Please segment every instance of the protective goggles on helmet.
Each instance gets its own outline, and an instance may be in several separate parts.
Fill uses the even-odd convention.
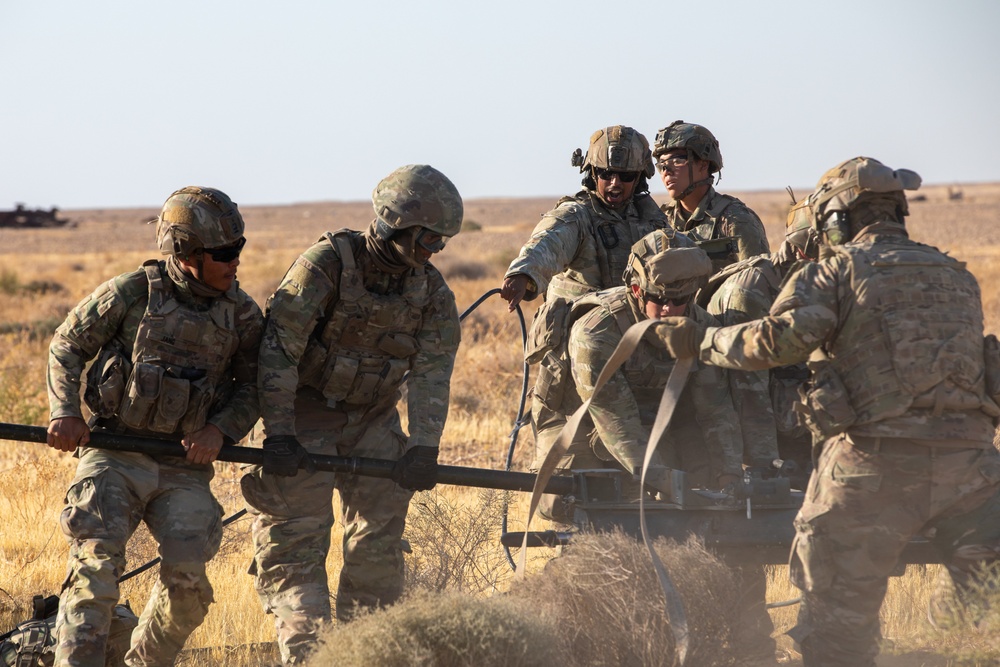
[[[444,236],[422,226],[415,236],[415,243],[428,252],[436,253],[442,250],[450,237]]]
[[[634,182],[639,176],[641,172],[623,172],[600,168],[594,167],[594,173],[597,178],[601,180],[610,181],[613,177],[617,176],[621,182],[626,183]]]
[[[213,261],[221,263],[228,263],[237,259],[240,255],[246,243],[246,238],[241,238],[236,243],[226,246],[214,248],[205,248],[204,252],[211,257]]]
[[[688,153],[674,153],[676,154],[665,155],[661,156],[657,163],[657,168],[662,172],[667,171],[670,169],[687,166],[689,159]]]

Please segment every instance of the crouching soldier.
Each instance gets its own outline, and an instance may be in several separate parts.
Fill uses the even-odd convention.
[[[172,665],[189,635],[201,624],[214,597],[204,566],[220,549],[222,509],[210,490],[214,462],[223,444],[240,440],[258,419],[257,358],[263,322],[260,308],[237,284],[236,275],[244,242],[244,219],[227,195],[212,188],[186,187],[170,195],[157,220],[157,242],[167,261],[148,260],[139,270],[111,279],[78,305],[57,330],[50,346],[48,377],[51,422],[48,429],[48,446],[67,452],[78,450],[80,461],[59,521],[71,545],[68,572],[62,591],[57,621],[56,665],[103,667],[110,622],[119,596],[118,581],[124,570],[126,543],[142,520],[159,544],[160,574],[133,637],[125,663],[135,666]],[[188,453],[184,459],[87,448],[91,429],[181,441]],[[94,416],[89,424],[82,418],[79,383],[87,360],[97,357],[87,376],[86,401]]]
[[[589,413],[595,428],[590,437],[576,438],[557,469],[564,470],[608,467],[608,462],[630,472],[639,471],[662,393],[675,361],[655,340],[643,340],[631,357],[595,396],[594,389],[599,375],[627,329],[637,322],[670,316],[689,317],[704,324],[716,321],[691,300],[712,271],[708,254],[697,248],[672,248],[672,234],[657,229],[633,245],[623,279],[626,285],[576,299],[548,339],[554,346],[543,358],[536,387],[545,388],[537,398],[558,418],[539,426],[550,449],[556,438],[544,432],[558,433],[565,422],[565,415],[573,412],[584,400],[591,399]],[[692,373],[670,425],[650,464],[685,470],[692,486],[720,488],[741,477],[742,444],[725,371],[704,365]],[[572,522],[571,510],[549,496],[543,502],[542,515],[555,521]]]

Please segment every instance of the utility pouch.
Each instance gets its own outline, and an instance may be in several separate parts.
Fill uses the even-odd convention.
[[[548,409],[557,412],[561,409],[565,396],[567,383],[570,382],[570,372],[568,359],[558,356],[554,352],[550,352],[543,357],[539,366],[534,388],[534,395],[541,404]]]
[[[570,302],[560,298],[556,298],[547,301],[539,308],[534,317],[525,349],[525,360],[530,364],[540,362],[548,351],[558,349],[567,333],[567,320],[570,310]]]
[[[809,362],[809,366],[812,371],[812,379],[798,389],[802,400],[801,409],[807,426],[818,438],[828,438],[845,431],[856,422],[857,416],[851,404],[849,395],[840,377],[828,361]]]
[[[115,348],[105,348],[99,354],[87,373],[84,400],[93,415],[100,418],[113,417],[121,405],[130,371],[130,361]]]
[[[397,359],[407,359],[415,354],[419,349],[419,344],[415,338],[406,334],[398,333],[393,334],[385,334],[379,340],[378,345],[379,349],[391,355]]]
[[[118,418],[125,426],[138,430],[144,430],[148,428],[151,412],[160,394],[164,372],[163,368],[152,364],[139,362],[135,364],[131,373],[126,393],[119,411]]]
[[[330,406],[347,398],[351,391],[355,378],[358,374],[360,360],[344,356],[332,355],[327,360],[327,366],[324,372],[321,391]]]

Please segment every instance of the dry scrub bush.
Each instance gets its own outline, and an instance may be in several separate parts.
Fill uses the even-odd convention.
[[[559,630],[557,639],[566,658],[564,664],[595,667],[607,665],[646,667],[670,667],[673,663],[674,641],[664,610],[664,597],[645,546],[633,537],[620,532],[605,534],[579,534],[565,549],[562,556],[551,561],[542,573],[513,584],[510,595],[522,601],[523,608],[538,609]],[[655,546],[683,600],[687,616],[690,646],[687,664],[694,667],[710,667],[737,664],[732,636],[737,620],[738,581],[735,573],[693,540],[680,544],[659,539]]]
[[[483,599],[457,592],[425,593],[413,596],[386,610],[367,615],[346,625],[332,626],[308,664],[317,667],[332,665],[343,667],[551,667],[573,664],[563,661],[552,638],[556,630],[538,616],[524,609],[522,601],[501,596]]]
[[[935,614],[938,629],[926,622],[924,632],[917,638],[952,660],[954,665],[973,667],[1000,664],[1000,562],[983,568],[977,581],[959,602],[943,568],[939,572],[939,581],[946,593]]]
[[[498,544],[503,509],[509,493],[493,490],[480,490],[475,505],[462,505],[460,501],[448,499],[442,491],[417,494],[411,503],[407,521],[407,537],[414,551],[407,559],[406,586],[408,590],[420,589],[438,592],[448,590],[475,593],[491,593],[506,585],[512,574],[511,568]]]

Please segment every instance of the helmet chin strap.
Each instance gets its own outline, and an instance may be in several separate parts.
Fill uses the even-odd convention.
[[[692,151],[688,150],[687,164],[689,175],[689,184],[681,193],[678,197],[679,200],[682,200],[703,185],[714,183],[714,176],[710,173],[706,178],[695,181],[693,174],[693,164],[696,158]]]

